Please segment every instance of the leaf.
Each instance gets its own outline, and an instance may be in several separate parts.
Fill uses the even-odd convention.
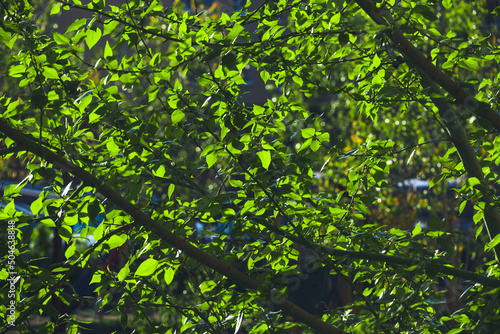
[[[90,280],[89,284],[96,283],[100,283],[102,278],[102,272],[95,272],[92,277],[91,282]]]
[[[102,33],[100,29],[101,28],[96,27],[88,30],[87,29],[85,41],[89,49],[89,50],[98,43],[101,37],[102,37]]]
[[[32,106],[35,108],[40,108],[38,109],[44,108],[48,101],[48,99],[43,90],[44,89],[38,89],[34,91],[32,96],[31,99]]]
[[[170,184],[168,188],[168,197],[171,201],[172,199],[172,194],[174,193],[175,189],[175,184]]]
[[[431,10],[431,8],[425,5],[416,5],[414,9],[414,12],[419,13],[423,16],[428,20],[433,21],[437,20],[438,18],[435,13]]]
[[[330,19],[330,23],[334,26],[338,25],[340,21],[341,17],[341,13],[339,12],[335,13]]]
[[[231,30],[230,31],[227,36],[227,39],[231,40],[235,40],[238,36],[244,29],[245,28],[238,23],[235,23]]]
[[[10,184],[3,189],[3,195],[4,197],[8,197],[13,195],[15,194],[19,194],[20,191],[22,187],[19,187],[18,184]]]
[[[260,70],[260,75],[262,79],[266,84],[270,77],[270,75],[267,71],[263,70],[261,72]]]
[[[301,129],[301,133],[303,138],[306,139],[312,137],[313,137],[316,132],[317,131],[313,128],[308,128],[304,129]]]
[[[474,187],[481,184],[478,178],[476,177],[470,177],[467,181],[467,182],[470,187]]]
[[[488,251],[496,247],[500,242],[500,234],[497,234],[490,242],[486,243],[485,247],[485,251]]]
[[[341,46],[345,46],[349,41],[349,34],[345,33],[340,33],[338,37],[339,43]]]
[[[55,69],[50,67],[44,66],[43,69],[43,76],[48,79],[59,79],[59,77],[58,73]]]
[[[120,317],[120,323],[123,329],[125,329],[127,326],[128,320],[128,316],[127,312],[123,312]]]
[[[232,53],[228,53],[221,58],[221,61],[222,65],[228,69],[232,69],[235,66],[236,62],[236,56]]]
[[[106,41],[106,45],[105,45],[103,57],[106,59],[107,58],[109,58],[113,56],[113,52],[110,46],[108,41]]]
[[[83,19],[78,19],[74,20],[74,22],[68,27],[67,32],[69,32],[74,31],[79,29],[88,23],[86,18],[81,18]]]
[[[207,165],[209,168],[213,166],[217,161],[218,159],[218,155],[214,152],[212,152],[206,156],[206,159]]]
[[[476,71],[478,67],[478,63],[477,61],[470,58],[466,59],[464,59],[460,61],[460,64],[463,64],[463,67],[472,71]]]
[[[31,203],[30,208],[32,214],[36,216],[36,215],[40,214],[40,212],[43,206],[43,201],[44,197],[40,196],[35,200],[35,201]]]
[[[317,137],[320,142],[330,142],[330,134],[327,132],[325,132],[321,134]]]
[[[442,4],[445,8],[446,9],[450,9],[452,6],[452,1],[450,0],[443,0],[442,3]]]
[[[310,146],[312,151],[315,152],[321,147],[321,143],[317,140],[312,140]]]
[[[419,221],[414,228],[412,232],[412,235],[415,236],[421,233],[422,229],[421,227],[421,223]]]
[[[210,51],[200,60],[208,62],[219,56],[222,52],[222,45],[214,45],[216,46],[211,46],[211,51]]]
[[[207,281],[204,281],[204,282],[200,284],[200,291],[201,293],[205,293],[210,291],[214,289],[217,285],[217,283],[211,280]]]
[[[380,66],[381,62],[381,61],[377,54],[375,54],[372,60],[372,68],[376,68]]]
[[[180,110],[178,109],[174,111],[171,116],[171,120],[173,124],[176,124],[182,121],[185,117],[185,114]]]
[[[75,254],[76,250],[76,243],[74,242],[72,242],[67,248],[65,252],[65,257],[68,259],[72,257]]]
[[[0,27],[0,41],[1,43],[5,43],[12,39],[12,34],[6,31]]]
[[[111,249],[117,248],[122,246],[127,240],[127,236],[125,235],[113,235],[104,243],[108,244]]]
[[[256,153],[259,158],[263,167],[267,170],[269,167],[271,160],[271,153],[268,151],[261,151]]]
[[[329,210],[333,217],[334,216],[341,216],[345,215],[348,211],[344,209],[338,208],[329,208]]]
[[[163,178],[166,172],[165,166],[163,164],[161,165],[157,168],[157,169],[153,171],[153,175],[158,177]]]
[[[174,269],[170,267],[166,269],[164,273],[164,279],[166,284],[168,285],[173,281],[175,274],[175,269]]]
[[[406,34],[413,34],[417,32],[417,29],[414,27],[408,24],[402,24],[399,28],[400,31]]]
[[[301,77],[297,76],[293,76],[292,78],[294,82],[298,84],[300,86],[304,85],[303,84],[303,79]]]
[[[428,228],[432,230],[443,231],[446,227],[446,221],[443,219],[438,218],[435,214],[431,214],[428,220]]]
[[[52,6],[50,13],[50,15],[55,15],[59,13],[61,9],[61,4],[59,3],[54,3]]]
[[[127,277],[130,272],[130,267],[128,263],[121,269],[117,275],[118,280],[121,282]]]
[[[462,214],[462,213],[466,206],[467,202],[467,200],[463,200],[465,201],[462,201],[459,207],[459,215]]]
[[[153,258],[149,258],[142,262],[138,268],[135,273],[136,276],[149,276],[153,274],[156,270],[158,268],[159,262]]]

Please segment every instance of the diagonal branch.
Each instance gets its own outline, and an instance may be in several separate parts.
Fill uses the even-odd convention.
[[[111,202],[113,203],[140,223],[155,230],[159,237],[174,247],[182,251],[188,256],[220,273],[228,278],[238,285],[251,290],[259,290],[261,284],[257,281],[244,274],[235,268],[223,262],[212,256],[171,232],[158,222],[154,220],[140,209],[103,182],[82,168],[56,154],[50,150],[40,145],[36,142],[10,126],[5,119],[0,119],[0,131],[13,140],[19,145],[23,146],[37,156],[42,156],[50,162],[59,164],[60,166],[79,178],[86,184],[93,187]],[[302,309],[293,303],[285,299],[276,302],[277,306],[292,316],[296,320],[305,324],[321,333],[332,333],[337,334],[342,332]]]
[[[438,108],[440,117],[442,118],[450,139],[456,148],[465,169],[469,177],[475,177],[480,182],[476,189],[482,194],[481,200],[485,202],[484,215],[484,224],[490,240],[500,233],[500,213],[494,204],[495,202],[492,193],[484,179],[485,177],[481,165],[462,125],[455,111],[446,98],[442,97],[442,91],[435,82],[431,80],[425,72],[419,70],[421,78],[421,84],[424,89],[429,89],[429,93],[434,104]],[[498,262],[499,261],[500,249],[500,244],[494,247],[494,252]]]
[[[464,89],[456,82],[442,71],[439,67],[435,66],[430,59],[425,56],[404,36],[402,32],[396,29],[392,29],[388,34],[392,39],[397,49],[403,54],[419,69],[428,75],[430,79],[436,83],[454,97],[458,103],[477,115],[487,120],[491,125],[500,130],[500,115],[488,105],[484,103],[480,103],[476,98]],[[370,0],[355,0],[358,5],[379,25],[389,26],[393,23],[393,18],[388,10],[384,8],[379,8]]]

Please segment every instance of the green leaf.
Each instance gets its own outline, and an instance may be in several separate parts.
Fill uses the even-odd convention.
[[[112,235],[105,243],[112,249],[120,247],[127,241],[127,236],[125,235]]]
[[[55,32],[53,34],[54,41],[59,45],[70,45],[71,43],[71,39],[68,37],[62,34]]]
[[[76,250],[76,244],[77,243],[73,242],[66,248],[65,255],[65,257],[68,259],[72,257],[75,254]]]
[[[59,76],[57,71],[53,68],[45,66],[44,68],[43,66],[43,76],[48,79],[59,79]]]
[[[245,28],[238,23],[235,23],[231,30],[230,31],[227,36],[227,39],[231,40],[235,40],[244,29]]]
[[[105,59],[113,56],[113,52],[110,46],[108,41],[106,41],[106,46],[105,44],[104,52],[103,56]]]
[[[206,156],[206,159],[207,165],[209,168],[213,166],[217,161],[218,159],[218,155],[214,152],[212,152]]]
[[[381,62],[381,61],[377,54],[375,54],[372,59],[372,68],[376,68],[380,66]]]
[[[485,251],[488,251],[496,247],[500,242],[500,234],[497,234],[490,242],[486,243],[485,247]]]
[[[312,138],[309,138],[302,144],[297,152],[300,152],[310,146],[312,142]]]
[[[266,84],[270,77],[270,75],[267,71],[263,70],[261,72],[260,70],[260,75],[262,79]]]
[[[174,193],[175,189],[175,184],[170,184],[168,188],[168,198],[172,200],[172,194]]]
[[[330,142],[330,134],[326,132],[323,133],[318,136],[317,137],[320,142],[328,142],[326,143]]]
[[[445,8],[446,9],[450,9],[452,6],[452,1],[450,0],[443,0],[442,3]]]
[[[164,279],[166,284],[168,285],[173,281],[175,274],[175,269],[174,269],[170,267],[166,269],[164,273]]]
[[[97,271],[97,272],[94,273],[92,278],[90,282],[88,283],[91,284],[96,283],[100,283],[102,279],[102,272]]]
[[[335,13],[330,19],[330,23],[334,26],[338,25],[340,21],[341,17],[341,13],[339,12]]]
[[[128,316],[127,312],[123,312],[120,317],[120,323],[123,329],[126,329],[128,322]]]
[[[106,20],[104,24],[104,30],[103,35],[107,35],[113,32],[116,32],[116,29],[120,23],[118,20]]]
[[[119,273],[117,275],[118,280],[121,282],[127,277],[130,272],[130,267],[128,263],[124,265],[124,267],[120,269]]]
[[[259,158],[263,167],[267,170],[268,169],[271,162],[271,153],[268,151],[260,151],[256,153]]]
[[[481,184],[477,177],[472,177],[468,179],[467,182],[470,187],[474,187]]]
[[[467,202],[467,200],[463,200],[465,201],[462,201],[459,207],[459,215],[462,214],[462,213],[466,206]]]
[[[81,19],[77,19],[68,27],[67,32],[69,32],[80,29],[82,27],[87,24],[87,19],[83,18]]]
[[[431,8],[425,5],[416,5],[414,9],[415,12],[418,13],[422,14],[427,20],[434,21],[438,19],[436,15],[432,10]]]
[[[55,15],[59,13],[61,9],[61,6],[63,6],[59,3],[54,3],[52,6],[50,13],[50,15]]]
[[[345,33],[341,33],[340,35],[339,33],[338,39],[341,46],[342,46],[346,45],[349,41],[349,34]]]
[[[472,71],[476,71],[478,67],[478,63],[477,61],[470,58],[466,59],[464,59],[460,61],[461,66]]]
[[[412,231],[412,235],[415,236],[421,233],[422,229],[421,227],[421,223],[419,222],[418,222]]]
[[[317,140],[313,140],[310,145],[312,151],[315,152],[321,147],[321,143]]]
[[[173,124],[176,124],[180,122],[185,119],[185,114],[180,110],[178,109],[174,111],[171,116],[171,120]]]
[[[17,35],[13,35],[0,27],[0,43],[4,43],[5,44],[11,49],[15,40],[17,39]]]
[[[153,175],[158,177],[163,178],[166,172],[166,169],[164,165],[159,165],[157,169],[153,171]]]
[[[301,77],[297,76],[293,76],[292,78],[294,82],[298,84],[300,86],[304,85],[303,84],[303,79]]]
[[[211,46],[211,50],[202,58],[202,61],[204,61],[208,62],[214,59],[219,56],[222,52],[223,47],[221,46],[223,45],[214,45],[216,46]]]
[[[3,195],[4,197],[8,197],[19,193],[22,187],[18,187],[20,186],[17,184],[10,184],[3,189]]]
[[[149,276],[153,274],[159,266],[159,262],[153,258],[149,258],[142,262],[138,268],[135,273],[136,276]]]
[[[316,132],[317,131],[313,128],[304,128],[306,129],[301,129],[301,133],[303,138],[305,139],[313,137]]]
[[[228,53],[221,58],[221,61],[222,65],[228,69],[232,69],[235,66],[236,62],[236,56],[232,53]]]
[[[85,41],[89,49],[89,50],[98,43],[101,37],[102,37],[102,33],[100,29],[101,28],[96,27],[88,30],[87,29]]]
[[[428,220],[428,228],[432,230],[443,231],[446,227],[446,221],[443,219],[438,218],[435,214],[431,214]]]
[[[334,216],[344,216],[348,211],[344,209],[338,208],[329,208],[330,213]]]
[[[36,200],[31,203],[30,208],[30,209],[34,216],[40,214],[41,210],[43,206],[43,201],[44,197],[40,196],[36,199]]]
[[[217,287],[217,283],[211,280],[209,281],[205,281],[201,284],[200,285],[200,291],[201,293],[205,293],[210,291]]]

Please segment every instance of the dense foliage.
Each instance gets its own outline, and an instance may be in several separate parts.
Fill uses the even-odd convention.
[[[0,278],[4,280],[0,310],[2,330],[34,331],[29,319],[40,314],[51,318],[37,328],[38,332],[76,331],[87,326],[71,308],[86,301],[100,309],[119,310],[121,325],[143,333],[205,332],[277,332],[281,331],[419,333],[493,332],[500,319],[498,251],[500,242],[499,201],[496,194],[500,159],[498,62],[500,57],[491,3],[438,1],[268,1],[231,6],[204,1],[165,3],[159,0],[128,0],[118,6],[112,1],[55,0],[40,7],[27,0],[0,0],[1,91],[0,96],[1,171],[3,176],[19,182],[4,187],[0,214],[2,236]],[[37,184],[46,186],[26,213],[16,205],[21,192]],[[76,291],[78,277],[90,271],[92,291],[84,295]],[[409,179],[429,180],[424,190],[412,190]],[[319,290],[311,289],[309,279],[324,273]],[[47,237],[62,248],[48,249]],[[65,16],[73,19],[67,27],[62,23]]]

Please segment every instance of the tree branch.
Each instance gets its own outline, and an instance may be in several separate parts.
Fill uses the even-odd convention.
[[[389,11],[384,8],[379,8],[370,0],[355,0],[358,5],[378,24],[393,28],[389,35],[392,39],[396,48],[410,60],[413,64],[408,65],[413,65],[428,75],[430,79],[439,85],[455,98],[458,103],[478,116],[487,120],[491,125],[500,130],[500,115],[490,107],[480,103],[474,96],[470,94],[451,78],[445,74],[442,70],[433,64],[432,61],[422,54],[403,34],[400,30],[391,27],[393,19]]]
[[[0,119],[0,131],[20,145],[26,146],[27,150],[40,157],[43,157],[52,163],[58,163],[60,166],[79,178],[86,184],[93,187],[111,202],[128,214],[137,222],[154,229],[159,237],[174,247],[182,251],[188,256],[209,267],[227,277],[236,284],[245,288],[257,291],[260,286],[259,282],[244,274],[235,268],[223,262],[212,256],[171,232],[158,222],[154,220],[103,182],[82,168],[69,161],[68,161],[29,138],[17,130],[8,125],[6,119]],[[294,319],[307,325],[321,333],[332,333],[337,334],[342,332],[287,300],[283,300],[281,303],[276,302],[277,306],[292,316]]]
[[[494,204],[494,199],[485,180],[481,165],[462,125],[455,112],[447,99],[442,96],[442,91],[434,81],[423,71],[419,71],[422,78],[420,83],[424,89],[429,87],[429,93],[434,104],[438,108],[440,117],[442,118],[450,139],[456,148],[468,176],[477,178],[480,183],[478,186],[477,191],[483,195],[481,200],[485,202],[484,215],[484,223],[490,240],[500,233],[500,214]],[[500,251],[500,244],[493,249],[498,263]]]

